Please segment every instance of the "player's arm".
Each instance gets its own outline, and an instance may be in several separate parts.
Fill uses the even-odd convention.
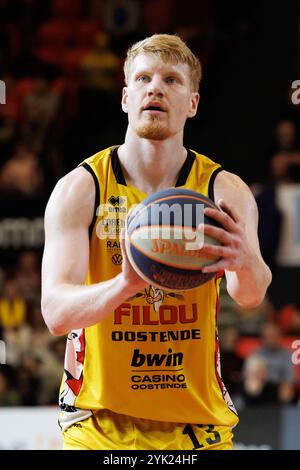
[[[89,227],[93,218],[95,203],[95,188],[92,176],[82,167],[74,170],[59,181],[50,197],[45,214],[45,245],[42,266],[42,313],[49,330],[55,335],[63,335],[71,330],[90,326],[101,321],[121,303],[127,298],[145,286],[146,284],[133,270],[123,252],[123,259],[122,272],[110,280],[88,286],[84,285],[88,268],[89,258]]]
[[[221,223],[224,229],[206,225],[204,229],[205,233],[218,239],[224,245],[220,246],[207,245],[203,248],[207,254],[217,255],[221,257],[219,261],[208,267],[203,268],[203,272],[211,272],[224,269],[227,281],[227,289],[232,298],[243,307],[253,307],[258,305],[262,302],[272,278],[270,269],[265,263],[261,255],[257,233],[258,221],[258,212],[255,200],[248,186],[236,175],[223,171],[217,175],[214,186],[215,199],[222,212],[212,209],[205,209],[205,213]]]

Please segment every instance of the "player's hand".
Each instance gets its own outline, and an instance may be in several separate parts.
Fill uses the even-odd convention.
[[[239,271],[247,268],[251,263],[253,259],[253,251],[248,243],[244,224],[233,207],[229,205],[223,200],[219,200],[218,205],[221,210],[209,208],[204,208],[204,214],[209,217],[220,223],[223,228],[221,228],[206,224],[199,224],[199,231],[218,240],[222,244],[219,246],[204,243],[202,250],[205,255],[219,257],[220,259],[209,266],[202,267],[204,273],[216,272],[221,270],[234,271]]]
[[[123,260],[122,263],[122,271],[121,275],[125,284],[125,288],[129,295],[132,295],[148,286],[148,283],[139,276],[132,266],[129,260],[126,251],[125,242],[126,232],[123,228],[120,235],[120,242],[122,253]]]

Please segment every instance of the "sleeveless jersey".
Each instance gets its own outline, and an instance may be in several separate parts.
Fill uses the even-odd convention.
[[[86,414],[85,410],[107,409],[130,416],[160,421],[235,426],[238,420],[234,406],[221,379],[217,327],[217,319],[219,308],[219,288],[221,277],[220,272],[211,280],[198,288],[189,291],[173,292],[156,288],[150,285],[122,303],[101,322],[90,327],[70,332],[68,336],[64,368],[65,372],[61,388],[60,403],[63,412],[73,412],[73,422]],[[93,175],[96,189],[95,214],[90,229],[90,249],[89,268],[86,280],[87,285],[111,279],[121,272],[122,257],[118,235],[125,223],[126,213],[133,204],[137,204],[147,197],[145,193],[126,183],[119,160],[117,147],[110,147],[85,160],[81,165]],[[213,199],[213,180],[222,167],[206,157],[188,149],[186,161],[180,171],[176,185],[199,192]]]

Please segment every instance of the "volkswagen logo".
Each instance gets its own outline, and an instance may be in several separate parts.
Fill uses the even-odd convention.
[[[116,265],[121,265],[122,263],[122,255],[121,253],[117,253],[112,256],[112,262]]]

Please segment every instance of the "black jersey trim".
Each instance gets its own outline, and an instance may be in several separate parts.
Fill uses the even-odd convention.
[[[215,202],[214,193],[214,182],[217,175],[219,173],[224,170],[223,169],[222,167],[217,167],[219,168],[215,169],[211,175],[209,182],[208,191],[208,196],[211,200]]]
[[[95,185],[95,198],[94,211],[93,218],[89,227],[89,236],[91,239],[92,234],[97,218],[97,210],[100,204],[100,189],[98,180],[96,175],[94,171],[88,163],[85,162],[80,165],[83,167],[92,175]]]
[[[113,170],[117,183],[126,186],[126,182],[121,166],[118,154],[118,150],[119,146],[117,146],[112,149],[111,154],[111,161]]]
[[[180,170],[175,187],[183,186],[185,184],[188,177],[190,173],[191,169],[196,157],[195,153],[188,149],[187,152],[187,156]],[[118,146],[112,149],[111,156],[112,167],[117,183],[126,186],[126,181],[123,173],[118,154]]]
[[[191,169],[196,157],[195,153],[188,149],[187,152],[187,156],[184,163],[183,164],[179,173],[177,181],[175,187],[184,186],[190,173]]]

